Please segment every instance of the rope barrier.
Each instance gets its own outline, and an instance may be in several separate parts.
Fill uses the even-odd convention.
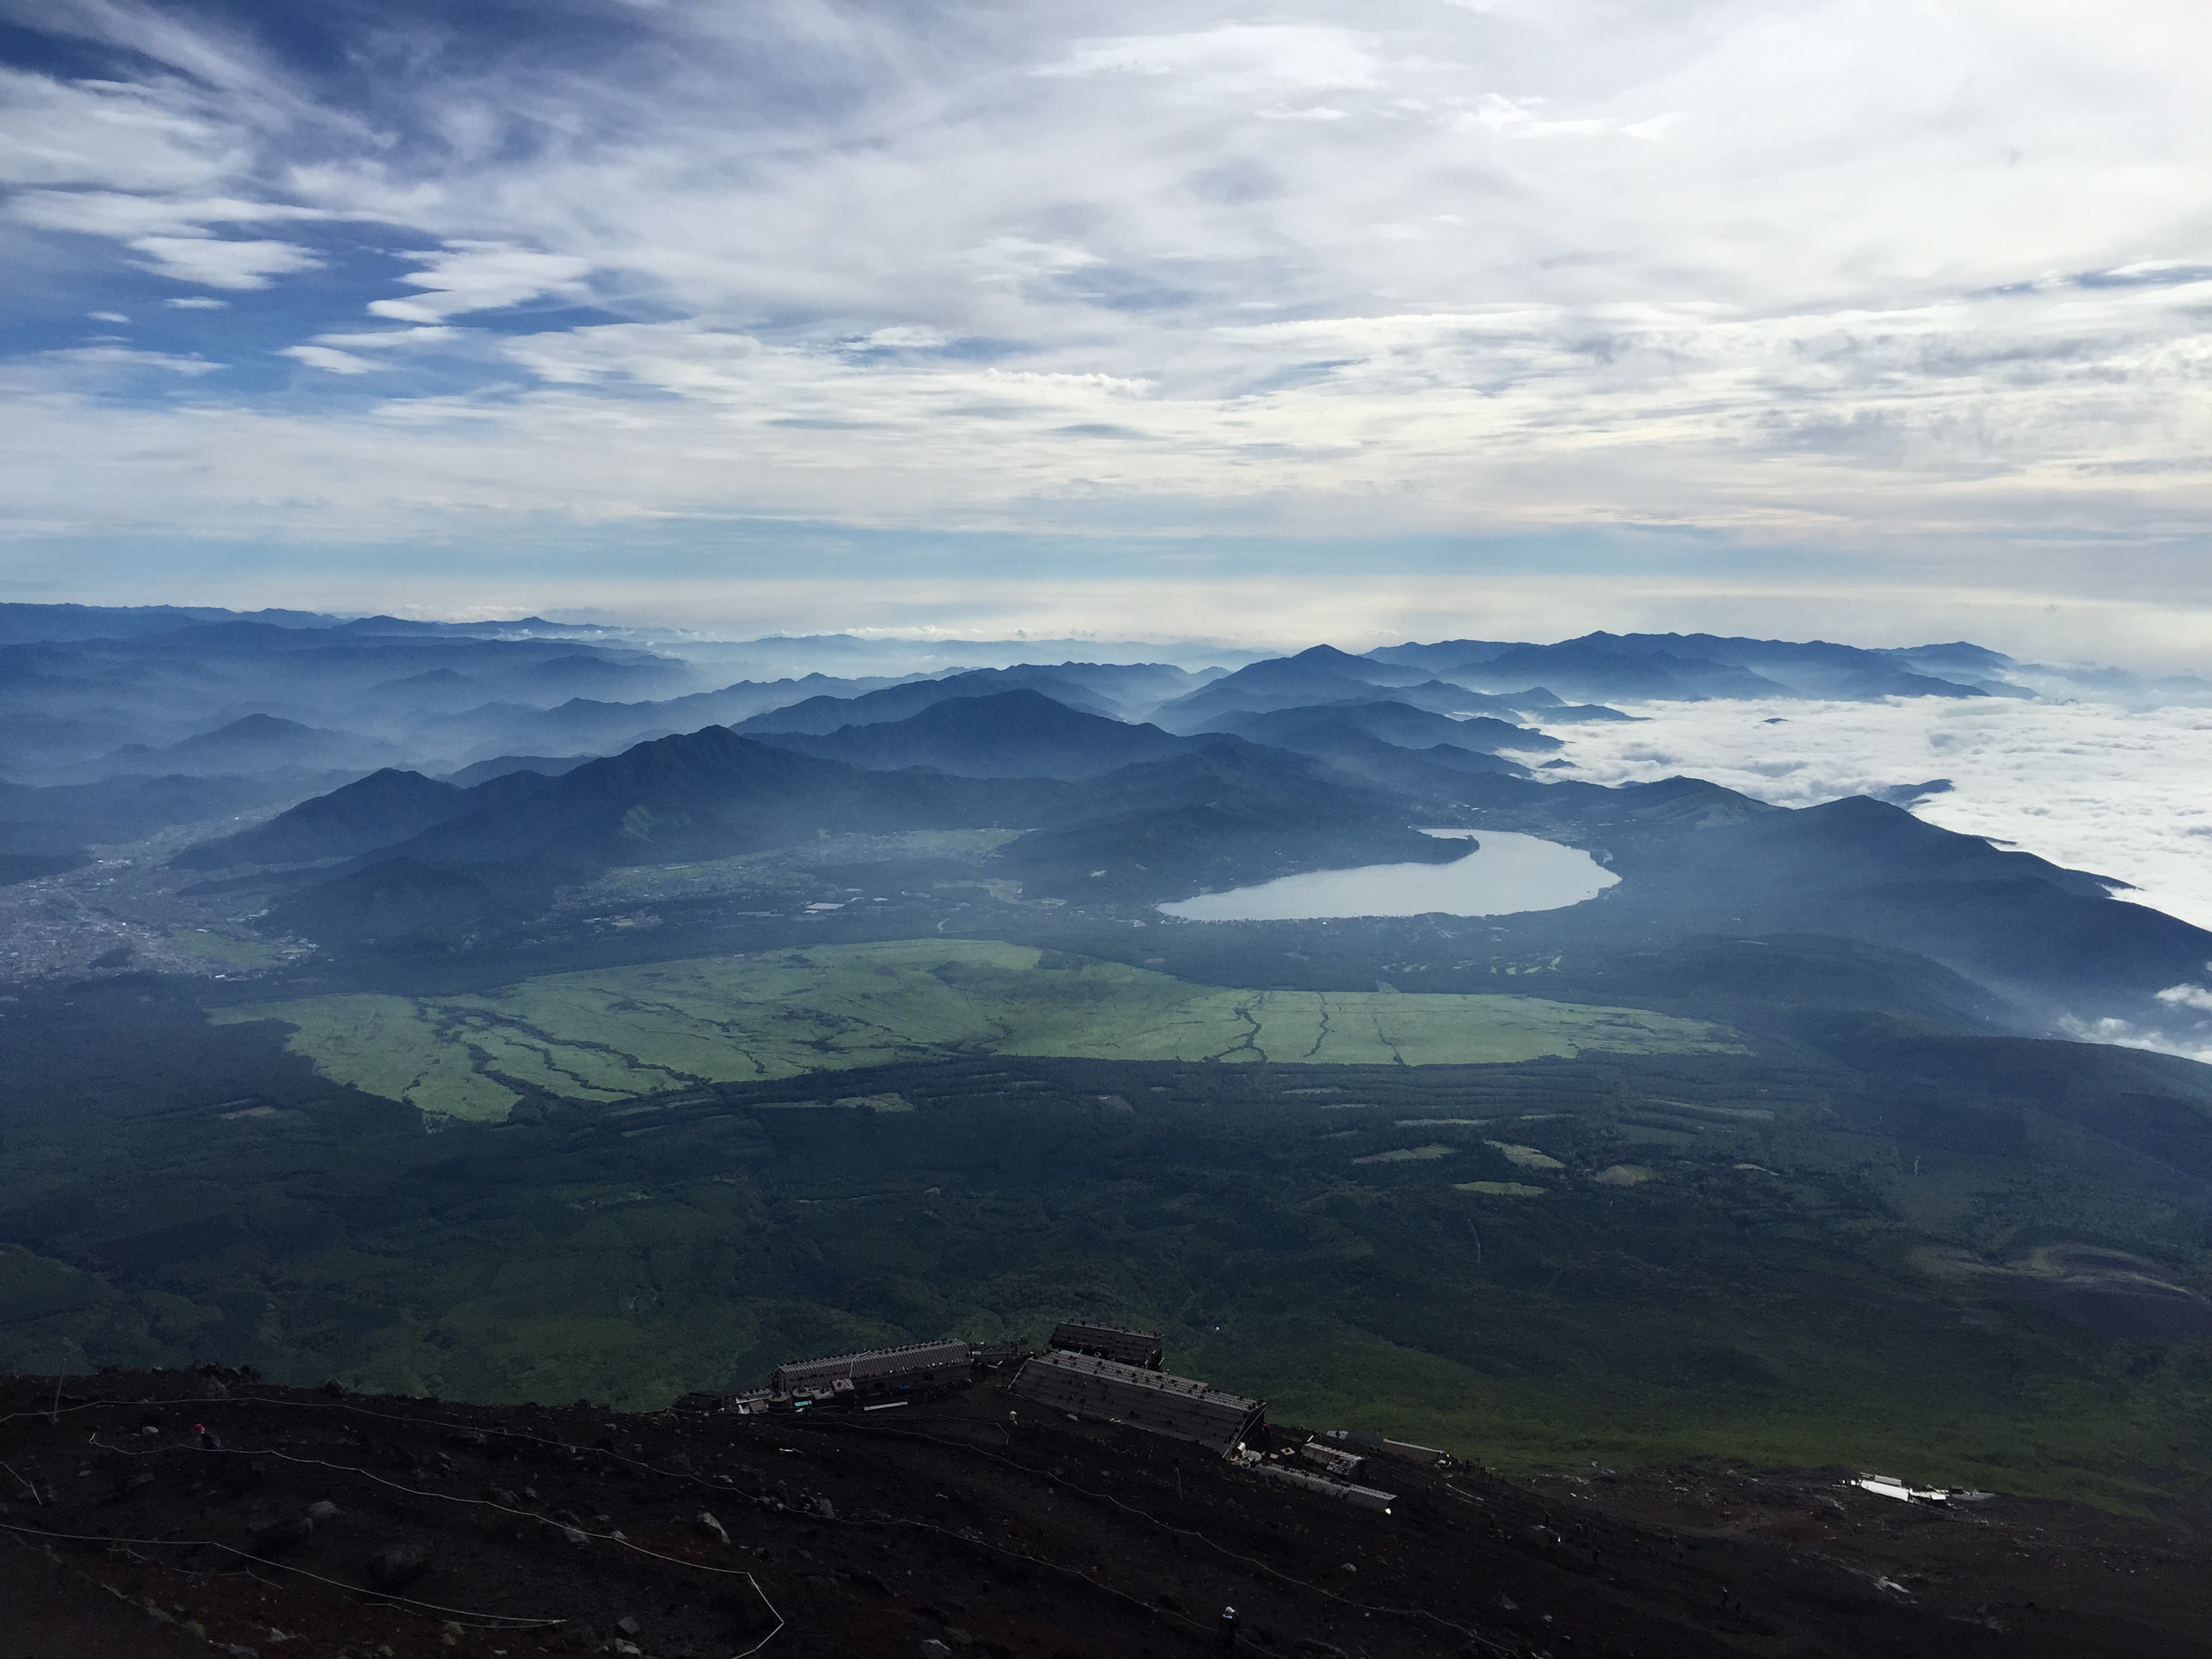
[[[488,1499],[465,1498],[407,1486],[360,1468],[301,1456],[275,1449],[165,1447],[143,1449],[106,1445],[94,1434],[88,1440],[101,1450],[125,1456],[149,1457],[182,1451],[222,1456],[264,1457],[359,1476],[410,1498],[432,1499],[467,1507],[486,1509],[602,1542],[616,1544],[642,1556],[705,1572],[744,1578],[778,1623],[761,1642],[732,1659],[745,1659],[759,1651],[784,1627],[786,1621],[751,1572],[740,1569],[722,1568],[649,1549],[617,1534],[601,1534]]]
[[[223,1407],[251,1405],[335,1411],[413,1427],[455,1428],[517,1440],[530,1445],[588,1455],[602,1456],[713,1492],[729,1491],[679,1471],[670,1470],[601,1448],[580,1446],[558,1439],[495,1425],[489,1429],[454,1419],[373,1411],[341,1401],[301,1401],[246,1394],[211,1400],[176,1399],[114,1399],[86,1401],[65,1408],[67,1413],[116,1407],[129,1408],[176,1407],[209,1413]],[[788,1622],[751,1573],[742,1569],[722,1568],[649,1549],[629,1540],[596,1533],[483,1499],[471,1499],[404,1486],[366,1469],[300,1456],[276,1449],[165,1447],[146,1451],[105,1444],[95,1434],[88,1438],[101,1449],[119,1455],[142,1457],[179,1450],[198,1450],[208,1454],[274,1457],[286,1462],[356,1474],[408,1496],[485,1508],[621,1547],[650,1559],[721,1576],[743,1577],[776,1622],[766,1636],[731,1659],[752,1659],[787,1627]],[[7,1531],[64,1540],[165,1547],[210,1547],[356,1593],[377,1595],[388,1601],[428,1609],[458,1618],[509,1619],[507,1615],[459,1613],[388,1592],[368,1591],[289,1564],[269,1561],[213,1540],[165,1540],[84,1538],[29,1528],[5,1526]],[[56,1424],[65,1411],[58,1407],[58,1388],[56,1409],[0,1414],[0,1425],[29,1417]],[[568,1621],[550,1618],[485,1628],[545,1628]],[[36,1488],[27,1480],[22,1483],[37,1497]]]
[[[366,1590],[304,1568],[253,1555],[251,1552],[210,1540],[153,1540],[73,1534],[0,1522],[0,1530],[46,1540],[138,1548],[206,1548],[222,1552],[268,1568],[291,1572],[356,1594],[368,1595],[453,1620],[476,1621],[477,1627],[490,1630],[532,1630],[554,1627],[570,1622],[562,1618],[495,1614],[450,1608],[387,1592]]]
[[[1452,1632],[1492,1653],[1505,1656],[1516,1650],[1425,1609],[1364,1604],[1342,1595],[1324,1585],[1284,1572],[1260,1559],[1235,1552],[1204,1533],[1177,1527],[1106,1493],[1091,1492],[1057,1475],[997,1454],[987,1447],[871,1422],[836,1423],[833,1429],[926,1443],[950,1450],[975,1454],[1022,1474],[1045,1480],[1091,1501],[1105,1504],[1173,1536],[1198,1540],[1217,1553],[1294,1589],[1315,1594],[1346,1608],[1366,1614],[1425,1620]],[[245,1394],[214,1400],[88,1401],[68,1408],[70,1413],[110,1407],[172,1407],[210,1411],[224,1407],[250,1405],[337,1413],[413,1427],[447,1428],[518,1441],[532,1446],[603,1458],[711,1492],[728,1493],[730,1487],[602,1447],[588,1447],[502,1425],[486,1426],[460,1419],[376,1411],[344,1401],[287,1399]],[[465,1498],[405,1486],[363,1469],[296,1456],[272,1449],[239,1455],[267,1456],[355,1474],[410,1496],[486,1508],[613,1543],[653,1559],[709,1572],[745,1578],[778,1622],[766,1638],[732,1659],[750,1659],[785,1627],[787,1622],[749,1571],[714,1567],[648,1550],[629,1540],[574,1528],[532,1512],[510,1509],[489,1500]],[[1176,1617],[1095,1580],[1081,1571],[924,1522],[893,1518],[890,1524],[931,1531],[997,1551],[1079,1579],[1158,1616]],[[0,1425],[24,1416],[49,1418],[49,1412],[33,1412],[0,1416]],[[808,1427],[832,1428],[829,1419],[811,1419]],[[150,1455],[102,1446],[132,1455]]]

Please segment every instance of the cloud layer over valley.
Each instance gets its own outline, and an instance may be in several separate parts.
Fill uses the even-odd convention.
[[[2111,703],[1894,698],[1878,702],[1727,702],[1626,704],[1640,722],[1559,727],[1576,777],[1612,785],[1687,773],[1790,808],[1864,793],[1894,800],[1932,823],[2130,884],[2114,896],[2212,928],[2212,708],[2177,706],[2128,709]],[[2212,1062],[2212,961],[2199,979],[2170,987],[2136,1018],[2075,1021],[2067,1028],[2082,1039],[2147,1047]]]
[[[1957,832],[1991,837],[2066,866],[2120,878],[2137,890],[2127,896],[2212,928],[2212,708],[2181,707],[2134,710],[2106,704],[1896,697],[1881,702],[1729,702],[1624,704],[1640,723],[1559,726],[1577,778],[1608,784],[1688,774],[1791,808],[1864,793],[1911,805],[1918,817]],[[1949,786],[1917,796],[1899,787],[1941,781]]]

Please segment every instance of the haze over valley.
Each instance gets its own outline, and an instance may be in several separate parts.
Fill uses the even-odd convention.
[[[1293,0],[1286,6],[410,0],[0,0],[0,1655],[698,1659],[2166,1659],[2212,1649],[2212,16],[2168,4],[1866,0]]]
[[[978,1262],[883,1285],[864,1264],[735,1296],[646,1240],[711,1222],[687,1176],[629,1173],[637,1133],[759,1194],[749,1249],[776,1250],[805,1208],[873,1180],[839,1160],[912,1139],[915,1175],[971,1193],[979,1243],[1024,1186],[967,1137],[1012,1110],[1027,1134],[1228,1136],[1203,1158],[1232,1185],[1262,1122],[1310,1149],[1242,1249],[1368,1200],[1462,1213],[1487,1262],[1508,1237],[1556,1266],[1628,1226],[1741,1229],[1747,1261],[1815,1248],[1869,1295],[1972,1317],[1914,1360],[1828,1376],[1826,1295],[1751,1311],[1719,1262],[1664,1269],[1765,1334],[1691,1336],[1705,1352],[1758,1354],[1758,1370],[1630,1433],[1562,1370],[1605,1297],[1528,1289],[1517,1266],[1406,1293],[1522,1314],[1430,1354],[1447,1369],[1412,1395],[1377,1380],[1361,1410],[1434,1437],[1474,1437],[1511,1400],[1516,1455],[1540,1467],[1567,1443],[1673,1456],[1754,1439],[1801,1459],[1907,1449],[1987,1483],[2116,1493],[2100,1410],[2054,1419],[2011,1391],[2095,1374],[2136,1401],[2140,1456],[2182,1432],[2184,1357],[2212,1317],[2196,1267],[2207,1091],[2188,1056],[2212,1043],[2212,934],[2157,905],[2160,850],[2199,827],[2185,810],[2103,844],[2093,794],[2006,795],[2039,745],[2111,768],[2199,718],[2200,685],[2169,680],[2107,702],[1978,647],[1855,648],[1678,635],[1253,652],[1133,643],[1030,662],[1018,642],[873,645],[854,637],[724,642],[526,619],[473,624],[9,608],[5,1043],[26,1091],[17,1206],[3,1218],[25,1314],[0,1326],[18,1369],[177,1362],[218,1340],[279,1372],[339,1371],[354,1385],[492,1398],[598,1391],[634,1404],[723,1382],[793,1344],[1018,1329],[1037,1291]],[[1160,1294],[1073,1236],[1047,1246],[1055,1297],[1164,1323],[1297,1401],[1278,1316],[1201,1270]],[[424,1265],[458,1248],[498,1280],[548,1240],[547,1191],[562,1215],[643,1205],[586,1252],[629,1291],[586,1346],[516,1348],[506,1303],[561,1324],[610,1292],[545,1285],[481,1300],[436,1273],[404,1288],[347,1252]],[[1919,1367],[1995,1364],[2032,1330],[2060,1345],[1940,1431],[1871,1434]],[[333,1177],[281,1175],[301,1134],[345,1159],[376,1147],[375,1199],[302,1255],[272,1218]],[[398,1196],[457,1155],[485,1227],[466,1243]],[[1365,1291],[1324,1315],[1344,1364],[1364,1374],[1404,1342],[1358,1310]],[[1114,1152],[1169,1226],[1187,1150]],[[548,1190],[525,1152],[549,1137],[597,1148]],[[130,1176],[83,1137],[120,1110]],[[806,1105],[829,1111],[803,1157],[778,1127]],[[1972,836],[1940,821],[1957,800],[2014,834]],[[1711,757],[1723,783],[1670,763],[1677,748]],[[2042,845],[2094,846],[2080,866],[2041,855]],[[2138,1380],[2143,1343],[2182,1341]],[[1886,771],[1870,734],[1906,733]]]

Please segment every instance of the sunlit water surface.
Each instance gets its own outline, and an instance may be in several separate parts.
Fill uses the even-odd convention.
[[[1444,914],[1464,916],[1486,916],[1559,908],[1590,899],[1620,880],[1584,851],[1523,834],[1482,831],[1477,851],[1449,864],[1390,864],[1310,872],[1161,905],[1163,914],[1190,921],[1302,920]],[[1452,838],[1474,837],[1467,830],[1430,830],[1425,833]]]

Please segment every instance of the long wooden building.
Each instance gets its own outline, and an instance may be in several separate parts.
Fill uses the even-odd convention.
[[[1226,1455],[1255,1435],[1264,1421],[1264,1402],[1213,1389],[1202,1382],[1089,1355],[1055,1351],[1030,1358],[1011,1384],[1013,1394],[1038,1406],[1071,1414],[1115,1423],[1202,1445]]]
[[[770,1395],[791,1399],[831,1399],[841,1396],[878,1395],[967,1380],[971,1370],[971,1346],[964,1339],[945,1340],[789,1363],[777,1368],[769,1379]]]
[[[1154,1370],[1161,1370],[1164,1362],[1164,1340],[1161,1333],[1117,1328],[1072,1320],[1061,1322],[1054,1330],[1049,1342],[1052,1348],[1112,1360],[1117,1363]]]

